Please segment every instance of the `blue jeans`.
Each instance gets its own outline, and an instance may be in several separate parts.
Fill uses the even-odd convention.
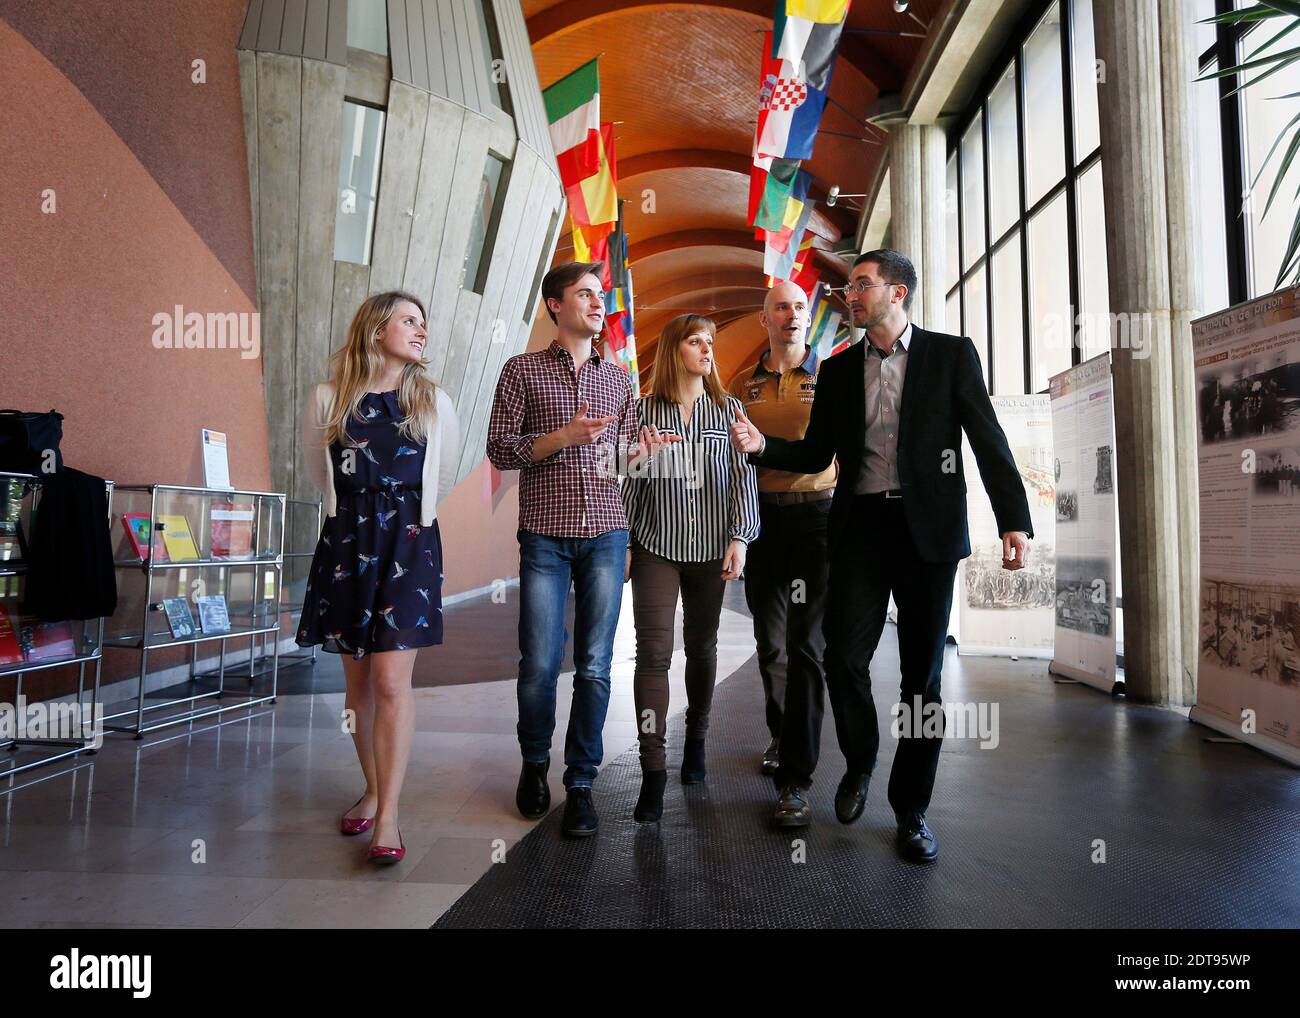
[[[565,744],[564,787],[591,787],[603,755],[602,732],[609,700],[612,644],[620,612],[628,530],[613,530],[592,538],[557,538],[520,530],[520,591],[519,642],[521,658],[517,690],[519,714],[517,732],[524,761],[541,763],[548,758],[555,725],[556,687],[568,635],[565,625],[566,598],[572,583],[576,597],[574,644],[574,689]]]

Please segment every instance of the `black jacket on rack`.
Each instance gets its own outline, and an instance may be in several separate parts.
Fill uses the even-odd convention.
[[[104,479],[65,466],[61,471],[43,476],[27,558],[28,567],[24,595],[24,610],[45,622],[92,619],[113,615],[117,601],[116,582]]]

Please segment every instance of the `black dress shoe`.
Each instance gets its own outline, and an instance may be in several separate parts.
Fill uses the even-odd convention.
[[[901,857],[912,862],[924,863],[936,860],[938,853],[938,841],[928,826],[922,813],[913,813],[900,819],[896,839],[896,844]]]
[[[566,803],[562,821],[562,833],[569,837],[586,837],[596,833],[598,826],[598,818],[592,802],[591,788],[586,787],[568,788]]]
[[[763,755],[761,765],[761,772],[765,775],[772,775],[776,773],[779,765],[779,757],[780,741],[779,737],[774,737],[769,744]]]
[[[702,782],[705,778],[707,773],[705,763],[705,743],[703,739],[688,739],[685,742],[680,778],[683,784],[692,784]]]
[[[643,771],[640,793],[634,812],[634,820],[638,823],[654,823],[661,819],[663,811],[663,798],[667,777],[667,770]]]
[[[516,794],[516,805],[522,815],[528,819],[537,819],[545,815],[550,805],[550,792],[546,777],[550,762],[548,757],[545,762],[539,763],[524,761],[522,767]]]
[[[835,810],[837,818],[842,824],[851,824],[862,814],[867,796],[870,775],[852,772],[847,772],[840,781],[835,797]]]
[[[786,828],[797,828],[809,826],[811,821],[811,813],[805,790],[795,785],[787,785],[781,789],[772,820],[776,826]]]

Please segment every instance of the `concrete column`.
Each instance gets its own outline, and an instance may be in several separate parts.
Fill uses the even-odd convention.
[[[1214,309],[1204,308],[1204,292],[1193,229],[1199,197],[1197,153],[1192,84],[1197,74],[1194,18],[1190,17],[1185,4],[1164,4],[1160,9],[1161,78],[1168,215],[1171,341],[1172,345],[1174,455],[1177,484],[1178,542],[1181,623],[1182,684],[1171,683],[1169,701],[1190,706],[1195,700],[1198,654],[1199,596],[1199,502],[1195,388],[1191,320]]]
[[[921,134],[922,261],[917,267],[920,278],[924,282],[920,296],[924,303],[922,323],[924,327],[945,332],[946,309],[943,281],[947,255],[945,214],[948,198],[946,194],[946,137],[943,129],[935,125],[924,125],[917,128]]]
[[[1194,537],[1180,508],[1178,446],[1186,441],[1175,412],[1170,220],[1190,218],[1187,208],[1170,208],[1170,197],[1186,202],[1190,196],[1181,183],[1168,181],[1164,85],[1160,58],[1162,41],[1157,0],[1094,4],[1096,52],[1106,71],[1099,92],[1110,301],[1114,374],[1117,477],[1125,626],[1126,689],[1133,699],[1180,704],[1184,686],[1184,626],[1195,626],[1195,618],[1184,618],[1180,559]],[[1147,348],[1139,352],[1129,343],[1136,321]],[[1175,128],[1172,146],[1186,144],[1181,130]],[[1172,84],[1171,103],[1177,101],[1177,87]]]
[[[892,246],[912,259],[918,275],[918,290],[913,295],[911,319],[922,327],[941,329],[945,319],[942,283],[946,236],[944,221],[945,195],[945,139],[943,130],[939,126],[898,123],[890,128],[890,189]]]

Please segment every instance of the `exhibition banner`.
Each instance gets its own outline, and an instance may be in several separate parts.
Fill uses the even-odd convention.
[[[1109,693],[1114,690],[1116,679],[1116,511],[1113,458],[1113,405],[1110,355],[1109,351],[1050,378],[1055,491],[1055,558],[1054,655],[1049,671],[1085,682]]]
[[[1300,288],[1293,288],[1251,301],[1192,323],[1197,393],[1201,572],[1197,700],[1191,718],[1300,765],[1300,315]]]
[[[1002,569],[1002,544],[994,512],[979,478],[978,465],[968,441],[963,439],[964,472],[967,479],[968,518],[973,553],[961,563],[956,600],[959,604],[959,653],[1050,658],[1053,653],[1055,608],[1055,489],[1051,409],[1048,395],[991,396],[992,404],[1022,477],[1034,532],[1025,568],[1013,571]]]

